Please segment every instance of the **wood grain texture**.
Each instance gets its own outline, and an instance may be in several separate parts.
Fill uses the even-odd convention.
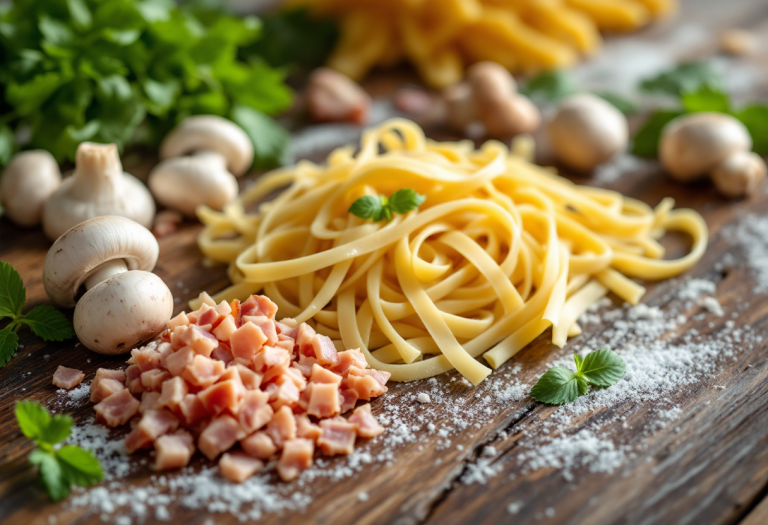
[[[683,415],[675,424],[649,435],[640,433],[653,407],[626,402],[573,419],[561,432],[571,434],[599,420],[617,441],[632,446],[638,454],[611,474],[591,473],[584,468],[574,471],[576,483],[567,481],[559,470],[546,469],[526,473],[515,459],[526,437],[551,427],[554,409],[527,399],[510,403],[452,438],[450,447],[440,447],[440,438],[424,431],[425,425],[450,423],[457,415],[449,410],[428,419],[412,419],[421,439],[396,446],[391,463],[376,463],[340,481],[319,483],[311,489],[312,501],[303,513],[267,515],[259,522],[289,524],[425,524],[539,522],[550,524],[768,524],[768,502],[760,503],[768,488],[768,346],[764,345],[724,361],[715,375],[672,394],[667,402],[680,406]],[[119,366],[126,358],[98,356],[71,342],[45,345],[22,329],[19,354],[0,373],[0,524],[46,525],[53,514],[59,524],[101,524],[100,516],[49,502],[36,486],[34,470],[25,462],[32,445],[20,434],[12,416],[15,401],[28,398],[47,404],[58,398],[50,378],[60,363],[82,369],[89,380],[99,366]],[[707,183],[685,186],[669,182],[654,162],[626,172],[616,180],[599,183],[655,205],[666,195],[703,214],[713,237],[704,259],[687,274],[718,281],[717,297],[726,311],[742,311],[738,323],[749,324],[768,340],[768,295],[753,293],[753,278],[728,237],[718,233],[747,211],[768,214],[768,195],[763,191],[751,200],[736,204],[720,198]],[[612,71],[610,59],[632,57],[631,47],[653,49],[669,61],[710,55],[717,44],[715,36],[721,27],[751,27],[768,41],[768,2],[749,0],[720,1],[709,0],[684,2],[682,15],[629,37],[608,40],[606,53],[576,71],[585,84],[620,83],[621,70]],[[156,270],[177,298],[176,312],[201,291],[217,292],[228,284],[224,267],[206,267],[194,241],[200,225],[186,223],[178,232],[160,240],[161,257]],[[0,259],[10,262],[20,273],[28,290],[27,308],[48,302],[41,283],[42,262],[50,244],[38,230],[21,230],[0,219]],[[503,374],[518,366],[517,378],[531,385],[554,355],[567,355],[569,348],[559,354],[545,337],[540,337],[495,373]],[[733,88],[741,98],[766,100],[768,93],[768,57],[761,56],[725,64],[734,71],[753,71],[748,88]],[[483,406],[477,390],[463,385],[452,372],[437,379],[449,391],[454,404],[471,414]],[[479,461],[482,449],[491,443],[499,453],[492,463],[502,469],[485,484],[464,484],[459,479]],[[402,70],[372,80],[368,88],[387,104],[396,85],[414,80],[412,74]],[[411,406],[423,383],[394,386],[385,398],[374,402],[374,412],[382,412],[384,402]],[[173,505],[173,523],[202,524],[210,515]],[[651,284],[644,302],[659,305],[674,283]],[[727,318],[709,317],[685,325],[705,332],[720,330]],[[127,484],[140,488],[152,473],[146,468],[128,478]],[[333,144],[333,136],[320,148],[302,153],[318,161]],[[93,412],[89,403],[71,412],[76,421],[86,420]],[[142,156],[131,170],[141,177],[152,161]],[[719,271],[717,266],[729,252],[736,256],[736,264]],[[238,524],[232,515],[214,514],[215,524]],[[447,138],[442,130],[424,121],[431,137]],[[516,515],[510,514],[506,508],[512,502],[524,502]],[[607,327],[590,327],[575,343]],[[686,247],[672,239],[667,247],[673,253]],[[574,177],[578,183],[598,184],[594,178]],[[371,454],[385,452],[385,445],[373,444]],[[287,122],[301,134],[301,119]],[[197,458],[194,469],[210,464]],[[360,491],[370,495],[366,502],[357,498]],[[162,523],[149,516],[143,523]],[[339,128],[313,128],[322,133]]]

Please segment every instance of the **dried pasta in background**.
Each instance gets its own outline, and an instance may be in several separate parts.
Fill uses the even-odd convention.
[[[675,9],[677,0],[287,0],[286,5],[293,7],[307,7],[317,15],[333,17],[340,21],[342,36],[327,64],[356,80],[360,80],[375,66],[387,67],[406,60],[413,64],[427,84],[436,88],[446,87],[461,80],[465,66],[483,60],[497,61],[513,72],[528,73],[572,66],[582,56],[591,54],[599,48],[601,42],[600,31],[623,32],[635,30],[649,23],[653,18],[667,14]]]

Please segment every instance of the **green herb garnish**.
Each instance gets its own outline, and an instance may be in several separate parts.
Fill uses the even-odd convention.
[[[37,447],[30,453],[29,462],[39,467],[39,480],[52,500],[58,501],[68,496],[72,485],[87,486],[95,484],[102,479],[104,475],[99,462],[91,452],[74,445],[56,446],[69,437],[73,423],[71,417],[64,415],[51,415],[39,404],[28,401],[23,401],[16,404],[15,413],[20,430],[26,437],[34,441]]]
[[[619,381],[625,373],[626,365],[623,359],[616,353],[608,349],[603,349],[588,354],[583,360],[578,354],[574,354],[574,360],[576,364],[576,372],[564,366],[557,366],[552,368],[543,375],[532,389],[530,395],[539,401],[550,404],[559,405],[572,402],[580,396],[586,393],[590,384],[597,387],[608,387]]]
[[[687,62],[642,81],[639,86],[641,92],[669,95],[679,97],[685,93],[707,88],[719,90],[721,83],[719,76],[711,64],[706,62]]]
[[[384,219],[391,221],[393,213],[405,214],[415,209],[425,201],[426,197],[417,193],[411,189],[399,189],[388,198],[385,196],[373,196],[367,195],[359,198],[349,207],[348,212],[364,219],[372,219],[375,223]]]
[[[576,94],[581,91],[571,76],[562,71],[553,71],[539,74],[520,87],[519,92],[541,104],[554,104],[569,96]],[[623,113],[628,114],[637,113],[637,106],[626,98],[617,94],[605,91],[599,91],[592,93],[613,105]]]
[[[16,270],[8,262],[0,261],[0,319],[10,318],[11,322],[0,331],[0,368],[8,363],[18,347],[19,340],[16,333],[22,325],[27,325],[34,333],[45,341],[62,341],[75,336],[72,325],[62,313],[49,305],[38,305],[26,314],[21,314],[26,300],[26,291],[21,278]]]

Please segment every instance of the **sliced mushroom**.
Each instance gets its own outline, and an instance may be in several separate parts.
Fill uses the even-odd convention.
[[[84,142],[77,148],[75,173],[65,180],[46,202],[43,212],[43,226],[45,234],[49,239],[54,240],[74,226],[84,221],[98,216],[117,215],[129,218],[146,227],[151,227],[155,212],[155,205],[149,190],[137,179],[123,171],[116,144],[99,144]]]
[[[217,153],[224,157],[228,170],[233,174],[238,177],[246,173],[253,163],[253,148],[250,138],[238,125],[224,118],[213,115],[200,115],[187,118],[170,133],[164,140],[160,149],[160,159],[167,159],[204,152],[212,152]]]
[[[15,155],[5,169],[0,180],[0,201],[8,218],[16,224],[23,227],[34,227],[41,223],[44,204],[51,195],[61,184],[62,179],[59,167],[52,155],[45,150],[30,150]]]
[[[59,305],[68,307],[75,306],[74,321],[75,331],[83,345],[96,352],[104,354],[116,354],[123,353],[148,340],[167,327],[173,308],[173,298],[169,288],[155,275],[149,272],[155,267],[160,247],[151,232],[132,220],[119,216],[101,216],[89,220],[75,226],[60,237],[50,249],[44,263],[43,282],[48,296]],[[81,287],[87,291],[77,300]]]
[[[238,184],[236,178],[226,170],[226,162],[222,156],[212,153],[203,153],[194,156],[174,158],[163,161],[153,169],[149,176],[148,183],[150,189],[158,202],[165,206],[179,211],[190,217],[194,217],[197,206],[204,205],[216,210],[221,210],[224,205],[238,195]]]

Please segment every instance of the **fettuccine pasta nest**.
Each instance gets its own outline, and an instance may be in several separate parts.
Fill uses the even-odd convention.
[[[677,0],[287,0],[287,6],[305,6],[318,15],[336,18],[340,21],[341,38],[329,61],[329,66],[357,80],[361,80],[373,66],[390,66],[405,60],[412,62],[426,83],[433,87],[442,88],[460,81],[465,66],[479,61],[490,60],[500,63],[513,72],[529,73],[572,66],[581,55],[589,55],[598,49],[601,43],[600,31],[622,32],[638,29],[656,17],[667,14],[675,9]]]
[[[492,371],[479,358],[495,369],[550,327],[554,344],[563,347],[568,337],[581,333],[576,319],[609,291],[635,305],[646,290],[629,277],[656,280],[678,275],[700,259],[707,245],[707,227],[701,216],[690,209],[673,210],[672,199],[665,199],[655,208],[612,191],[577,185],[510,153],[505,145],[491,140],[476,150],[471,142],[430,142],[415,123],[397,118],[364,133],[359,154],[350,146],[332,151],[325,166],[306,161],[265,175],[220,213],[202,207],[197,213],[205,225],[198,244],[208,258],[228,264],[232,285],[216,299],[244,298],[261,290],[277,303],[280,312],[301,322],[307,322],[345,348],[361,348],[371,366],[392,373],[392,380],[407,381],[430,377],[455,368],[476,385]],[[384,223],[362,220],[346,211],[362,195],[387,195],[408,187],[427,197],[418,209]],[[690,252],[678,260],[663,260],[664,250],[658,241],[669,229],[687,233],[694,240]],[[278,191],[277,197],[250,213],[247,209]]]

